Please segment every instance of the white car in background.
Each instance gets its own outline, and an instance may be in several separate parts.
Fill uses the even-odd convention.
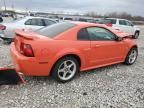
[[[15,30],[17,29],[32,30],[37,30],[45,26],[47,26],[57,23],[56,21],[48,18],[39,17],[35,17],[27,16],[29,17],[25,17],[21,19],[8,23],[1,23],[0,26],[0,37],[3,38],[8,38],[13,39],[15,35]]]
[[[134,36],[132,37],[136,39],[139,37],[140,33],[140,28],[139,28],[132,23],[131,21],[124,19],[110,18],[106,18],[106,20],[110,21],[112,28],[125,32],[130,34]]]

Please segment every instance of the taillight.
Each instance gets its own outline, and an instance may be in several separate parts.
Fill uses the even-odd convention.
[[[6,28],[6,26],[2,25],[0,25],[0,30],[5,30]]]
[[[25,56],[30,57],[34,57],[34,54],[32,48],[30,44],[21,43],[20,48],[20,53],[24,55]]]
[[[112,27],[112,24],[105,24],[109,27]]]

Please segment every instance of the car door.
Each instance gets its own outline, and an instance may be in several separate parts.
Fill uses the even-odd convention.
[[[25,28],[31,30],[37,30],[43,27],[44,27],[44,23],[42,19],[34,18],[30,18],[32,19],[28,19],[25,23]]]
[[[125,20],[120,20],[122,19],[118,20],[118,25],[117,25],[121,31],[126,32],[128,32],[128,27]]]
[[[133,36],[135,34],[135,30],[134,26],[130,21],[126,21],[128,28],[128,33],[132,34]]]
[[[133,34],[133,28],[128,21],[124,20],[119,20],[119,26],[121,31],[128,33]]]
[[[126,51],[124,42],[122,41],[116,41],[116,35],[114,34],[110,31],[104,28],[98,27],[90,27],[86,29],[88,30],[87,31],[89,35],[91,41],[91,45],[90,56],[91,60],[90,60],[92,65],[95,66],[99,66],[103,65],[110,64],[122,61],[124,57]]]
[[[89,57],[91,49],[90,39],[87,31],[86,28],[83,28],[79,30],[77,34],[77,41],[78,39],[77,44],[78,42],[77,46],[78,46],[81,53],[81,57],[84,58],[82,67],[80,68],[87,68],[91,66],[91,61],[90,63],[91,59],[90,57]]]

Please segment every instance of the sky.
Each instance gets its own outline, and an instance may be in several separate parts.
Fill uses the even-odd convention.
[[[98,13],[103,14],[113,12],[126,12],[131,14],[134,15],[144,16],[144,0],[5,0],[7,6],[10,7],[13,5],[14,5],[14,8],[19,9],[26,10],[26,8],[31,11],[40,11],[42,12],[57,11],[77,12],[83,12],[94,11]],[[4,2],[4,0],[0,0],[0,6],[3,6]]]

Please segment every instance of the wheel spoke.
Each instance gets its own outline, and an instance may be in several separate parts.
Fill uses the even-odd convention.
[[[60,69],[59,68],[58,72],[64,72],[64,68]]]
[[[68,73],[72,74],[73,72],[73,71],[69,69]]]
[[[132,62],[133,60],[131,57],[129,61]]]
[[[61,77],[66,78],[67,72],[63,72],[63,76]]]
[[[72,64],[68,65],[69,69],[70,68],[75,65],[73,64],[75,63],[70,63]]]
[[[68,67],[67,62],[66,60],[64,63],[64,68]]]

